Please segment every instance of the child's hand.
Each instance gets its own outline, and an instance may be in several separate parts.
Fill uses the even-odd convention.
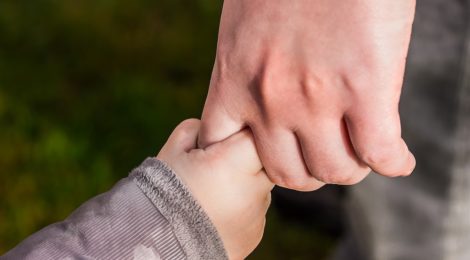
[[[243,259],[259,244],[263,234],[265,222],[265,216],[270,203],[270,192],[273,187],[262,168],[250,131],[246,130],[240,132],[223,141],[214,144],[203,150],[196,147],[200,124],[200,120],[190,119],[181,123],[174,131],[158,155],[157,158],[167,163],[190,190],[206,212],[217,229],[226,249],[230,259]]]

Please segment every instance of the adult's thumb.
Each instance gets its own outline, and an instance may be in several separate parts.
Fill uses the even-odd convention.
[[[210,145],[221,141],[240,131],[244,127],[243,122],[238,121],[229,113],[228,109],[218,97],[215,93],[214,87],[210,87],[208,95],[205,103],[201,119],[201,126],[198,138],[198,147],[203,149]]]

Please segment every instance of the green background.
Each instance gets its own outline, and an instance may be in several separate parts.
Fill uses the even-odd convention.
[[[97,194],[105,191],[149,155],[155,155],[174,127],[185,118],[199,117],[203,106],[215,53],[219,18],[222,2],[214,0],[157,0],[112,1],[108,0],[84,0],[78,1],[54,0],[16,1],[2,0],[0,4],[0,256],[30,234],[49,224],[63,219],[80,204]],[[284,221],[275,208],[271,208],[264,240],[250,259],[321,259],[327,255],[335,241],[334,237],[316,230],[316,226]]]

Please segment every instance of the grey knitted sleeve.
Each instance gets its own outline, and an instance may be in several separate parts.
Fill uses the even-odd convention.
[[[205,213],[171,169],[162,162],[154,158],[148,158],[126,178],[117,183],[111,190],[88,201],[78,208],[66,220],[48,226],[29,237],[6,254],[0,259],[133,259],[169,259],[227,259],[226,253],[221,240],[215,228]]]

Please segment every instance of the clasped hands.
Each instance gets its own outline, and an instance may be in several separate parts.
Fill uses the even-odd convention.
[[[273,184],[301,191],[312,191],[326,184],[350,185],[358,183],[372,171],[390,177],[410,175],[415,166],[415,159],[402,138],[398,106],[415,8],[415,0],[338,1],[324,0],[225,0],[222,14],[216,60],[201,121],[191,120],[182,122],[157,157],[169,164],[188,187],[210,217],[220,234],[231,260],[244,258],[254,249],[261,239]]]
[[[201,147],[223,140],[244,128],[250,128],[262,163],[271,181],[280,186],[302,191],[312,191],[326,184],[336,184],[349,185],[358,183],[372,170],[376,173],[391,177],[409,175],[415,167],[415,159],[402,138],[398,105],[403,81],[403,76],[414,14],[415,2],[411,0],[342,1],[320,0],[298,0],[294,1],[278,0],[226,0],[223,7],[216,58],[208,95],[203,113],[199,143]]]

